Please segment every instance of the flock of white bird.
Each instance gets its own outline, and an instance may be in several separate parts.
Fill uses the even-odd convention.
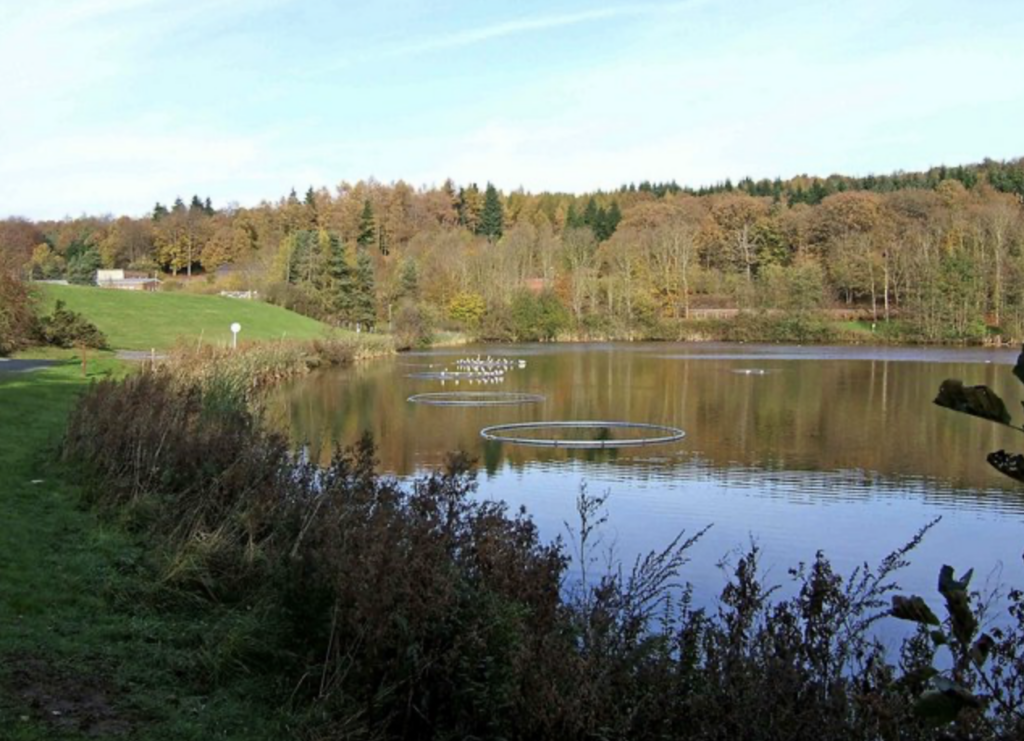
[[[465,380],[469,385],[487,385],[501,383],[505,378],[506,372],[515,369],[524,369],[528,362],[524,359],[519,359],[476,355],[476,357],[457,358],[453,364],[458,370],[450,372],[446,370],[442,370],[439,375],[442,387],[450,379],[454,385],[459,385],[461,380]]]

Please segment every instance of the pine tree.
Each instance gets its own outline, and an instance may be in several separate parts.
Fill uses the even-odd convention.
[[[400,278],[401,296],[405,298],[416,298],[418,295],[418,270],[415,260],[409,259],[404,262]]]
[[[593,219],[593,223],[591,224],[591,228],[599,242],[607,240],[610,235],[607,228],[607,213],[603,207],[599,207]]]
[[[493,241],[501,237],[503,230],[503,209],[499,194],[493,184],[489,182],[486,189],[483,208],[477,233],[482,235]]]
[[[154,207],[152,215],[152,220],[155,222],[168,215],[169,213],[168,209],[163,205],[161,203],[157,202]]]
[[[211,200],[209,196],[207,196],[204,202],[203,206],[203,210],[206,215],[211,216],[215,215],[215,209],[213,208]]]
[[[372,260],[367,249],[359,248],[357,258],[352,313],[352,320],[362,327],[368,329],[373,329],[376,319],[375,280]]]
[[[366,199],[360,219],[359,230],[357,238],[357,245],[362,248],[368,248],[375,243],[377,237],[374,213],[370,201]]]
[[[350,319],[353,307],[354,289],[352,270],[346,258],[344,245],[337,234],[323,230],[320,233],[321,250],[326,254],[325,265],[328,280],[324,290],[325,306],[328,313],[337,324]]]
[[[604,222],[606,236],[605,239],[609,239],[615,232],[622,218],[621,212],[619,207],[617,201],[613,201],[605,217]]]
[[[177,197],[174,202],[172,207],[172,211],[176,213],[181,212],[185,210],[185,205],[181,198]]]
[[[294,284],[303,284],[312,285],[314,289],[319,289],[323,281],[323,260],[318,247],[317,234],[309,230],[298,230],[287,237],[291,242],[291,251],[289,269],[289,281]]]
[[[202,212],[204,209],[204,205],[202,201],[197,195],[193,195],[189,208],[190,211],[195,212]]]
[[[566,216],[565,227],[574,229],[582,227],[583,223],[581,217],[577,214],[574,203],[570,203]]]
[[[596,202],[592,196],[588,201],[582,219],[583,225],[594,229],[598,215]]]
[[[68,260],[67,277],[70,283],[78,285],[92,285],[96,283],[96,272],[102,265],[99,253],[95,248],[90,247]]]

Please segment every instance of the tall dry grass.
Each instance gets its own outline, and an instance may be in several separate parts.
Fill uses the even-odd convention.
[[[284,340],[242,344],[237,348],[187,343],[178,344],[163,363],[173,378],[182,384],[229,391],[254,401],[262,391],[286,379],[303,375],[317,369],[348,365],[357,361],[390,355],[395,352],[393,342],[389,336],[367,334],[357,338],[331,337],[306,341],[296,340]]]

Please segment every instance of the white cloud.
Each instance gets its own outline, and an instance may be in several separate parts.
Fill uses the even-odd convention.
[[[572,13],[542,15],[486,25],[399,44],[383,50],[381,56],[403,56],[435,51],[448,50],[477,44],[510,36],[620,18],[656,16],[674,14],[705,4],[704,0],[691,0],[687,2],[661,3],[643,3],[594,9]]]
[[[939,10],[906,1],[838,12],[810,3],[780,5],[654,2],[523,16],[426,37],[420,32],[374,44],[353,19],[399,28],[385,13],[339,9],[326,3],[260,16],[284,0],[240,4],[224,0],[92,0],[70,3],[43,0],[18,6],[0,27],[0,100],[0,209],[38,218],[80,211],[141,213],[156,201],[199,194],[247,204],[299,189],[372,176],[422,183],[492,181],[501,188],[587,190],[646,179],[701,184],[729,177],[906,169],[985,156],[1015,156],[1011,119],[1024,113],[1024,58],[1015,42],[1024,25],[1016,21],[963,33]],[[517,43],[490,46],[486,64],[453,63],[457,49],[515,38]],[[367,64],[340,73],[337,55],[367,49]],[[538,59],[518,52],[518,42],[539,56],[556,47],[560,54]],[[381,57],[420,56],[402,63],[374,64]],[[913,13],[947,24],[941,34]],[[489,81],[502,63],[500,85]]]

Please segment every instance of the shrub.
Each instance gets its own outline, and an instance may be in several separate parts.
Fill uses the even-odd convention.
[[[430,316],[423,306],[412,302],[403,302],[396,313],[393,324],[393,334],[397,349],[402,350],[428,346],[432,340],[433,329]]]
[[[90,247],[69,258],[67,264],[67,277],[70,283],[80,285],[95,285],[97,271],[102,265],[100,254],[96,248]]]
[[[20,280],[0,270],[0,355],[5,355],[25,347],[37,336],[37,322],[33,309],[34,303],[25,285]]]
[[[322,308],[316,298],[302,288],[287,282],[276,282],[268,285],[263,295],[264,300],[270,303],[306,316],[318,318],[323,316]]]
[[[743,311],[732,319],[690,320],[681,323],[681,332],[699,332],[720,340],[735,342],[766,342],[811,344],[835,342],[839,335],[831,325],[814,312],[763,312],[757,313]]]
[[[512,317],[510,307],[502,303],[493,303],[487,307],[487,311],[483,315],[479,326],[476,331],[477,338],[485,341],[510,342],[515,339]]]
[[[47,344],[65,348],[80,346],[102,349],[107,347],[107,340],[104,334],[81,314],[66,308],[63,300],[58,300],[51,315],[43,318],[40,323],[40,334]]]
[[[448,306],[448,316],[463,329],[471,331],[479,327],[487,309],[484,299],[478,294],[470,292],[462,292],[452,298]]]
[[[513,336],[516,341],[549,341],[554,339],[569,326],[569,313],[556,295],[550,291],[535,295],[527,291],[519,291],[513,298],[510,309],[510,314]]]

